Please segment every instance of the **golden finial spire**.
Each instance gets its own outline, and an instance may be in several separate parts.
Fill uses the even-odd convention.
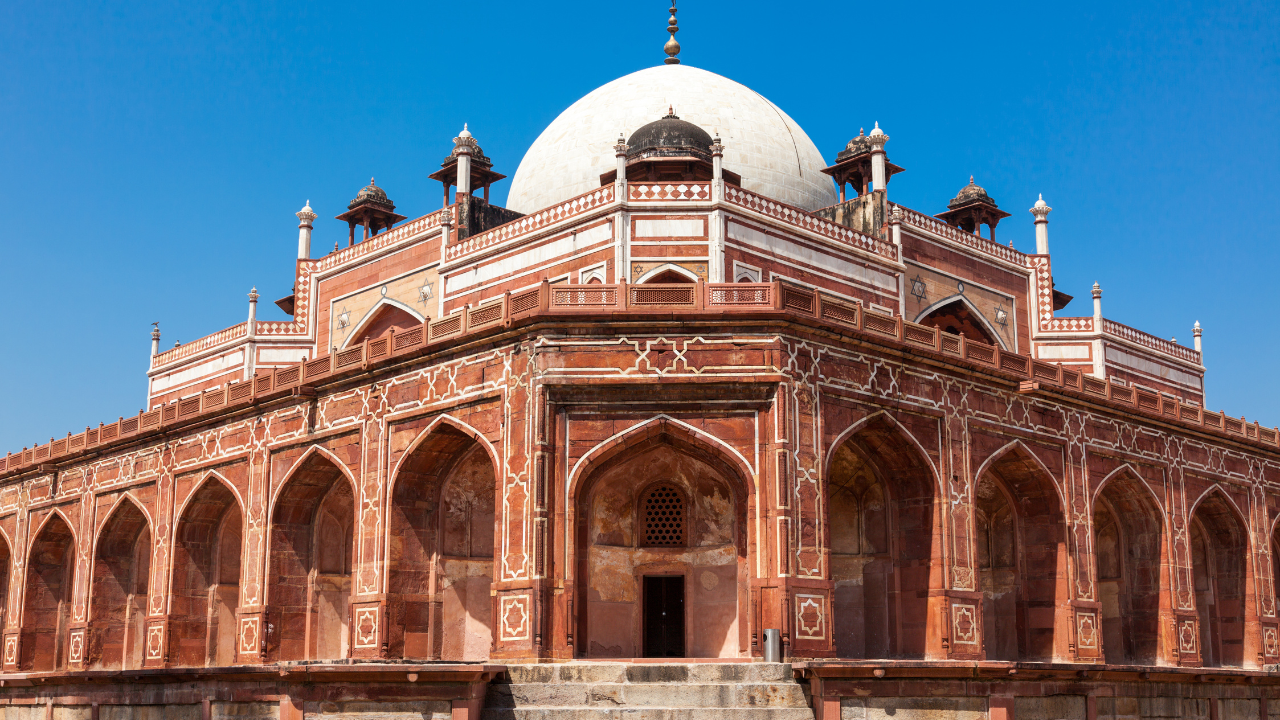
[[[672,35],[664,46],[664,50],[668,56],[664,62],[667,64],[679,64],[680,60],[676,57],[680,51],[680,46],[675,38],[675,34],[679,31],[676,18],[676,0],[672,0],[672,4],[669,11],[671,15],[668,24],[668,32]]]

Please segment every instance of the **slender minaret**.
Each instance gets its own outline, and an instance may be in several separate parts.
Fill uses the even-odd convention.
[[[616,165],[616,176],[615,180],[618,184],[619,189],[625,186],[626,180],[626,161],[628,149],[624,136],[620,132],[617,143],[614,145]],[[618,197],[623,197],[620,193]]]
[[[1202,329],[1200,324],[1197,320],[1194,324],[1193,329],[1194,349],[1199,353],[1201,353],[1201,364],[1203,364],[1202,345]]]
[[[470,185],[471,179],[470,171],[471,151],[471,142],[472,136],[468,129],[468,125],[464,122],[464,129],[455,140],[455,154],[458,158],[457,169],[456,194],[459,199],[464,196],[469,195],[471,189]]]
[[[311,236],[313,227],[312,222],[318,217],[309,204],[308,199],[303,209],[295,214],[299,219],[298,259],[303,260],[310,259]]]
[[[1099,284],[1095,282],[1092,288],[1092,293],[1094,310],[1095,332],[1100,332],[1102,328],[1102,290]]]
[[[886,190],[886,160],[884,146],[891,138],[880,129],[877,121],[868,139],[872,147],[872,177],[873,191],[879,191]]]
[[[1047,217],[1052,210],[1044,201],[1041,193],[1038,199],[1034,206],[1029,210],[1035,218],[1035,231],[1037,254],[1041,255],[1045,255],[1049,254],[1048,240]]]
[[[669,11],[671,16],[668,22],[668,30],[670,37],[664,46],[664,51],[668,56],[663,62],[670,65],[679,64],[680,62],[677,56],[681,49],[679,44],[675,38],[675,34],[679,31],[676,18],[676,1],[672,0],[672,5]]]
[[[718,134],[713,138],[713,142],[710,148],[712,157],[713,171],[712,193],[714,200],[720,200],[723,194],[723,157],[724,147]]]
[[[254,286],[248,295],[249,299],[249,308],[247,332],[249,338],[251,339],[255,336],[256,328],[256,308],[259,295]]]
[[[151,355],[153,357],[159,354],[159,345],[161,334],[158,327],[159,323],[157,322],[152,323],[153,329],[151,332]]]

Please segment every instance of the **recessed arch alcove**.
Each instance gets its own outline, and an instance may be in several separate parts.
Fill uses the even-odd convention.
[[[179,666],[217,666],[234,664],[236,659],[236,613],[239,603],[243,525],[243,514],[239,499],[232,487],[216,474],[209,474],[190,496],[180,514],[175,536],[169,619],[170,661]]]
[[[272,510],[268,570],[268,657],[277,661],[342,659],[348,654],[355,511],[353,483],[334,457],[315,447],[293,469],[279,491]]]
[[[571,489],[575,612],[575,656],[586,658],[680,657],[737,657],[747,655],[746,626],[748,551],[746,517],[750,488],[742,463],[719,442],[665,418],[638,426],[582,458]]]
[[[928,610],[929,591],[940,587],[940,574],[931,573],[932,559],[941,555],[937,481],[927,457],[897,423],[882,413],[861,422],[839,441],[831,453],[827,474],[830,565],[834,590],[833,609],[834,641],[838,658],[925,658],[929,621],[936,616]]]
[[[1058,652],[1055,643],[1059,607],[1065,605],[1067,592],[1067,556],[1065,519],[1062,500],[1051,475],[1026,447],[1015,441],[1001,450],[981,467],[975,492],[974,514],[980,585],[983,596],[983,643],[986,660],[1052,661]]]
[[[48,515],[37,531],[29,549],[25,577],[25,597],[22,618],[20,669],[27,671],[38,672],[64,669],[68,666],[70,614],[75,575],[76,538],[70,525],[60,513],[56,511]]]
[[[387,561],[388,589],[388,647],[392,657],[462,661],[486,660],[494,642],[491,592],[494,560],[496,468],[488,447],[471,428],[451,418],[441,418],[420,435],[397,466],[391,491]]]
[[[1155,665],[1158,657],[1160,593],[1166,555],[1163,511],[1157,498],[1135,472],[1126,466],[1116,471],[1106,479],[1093,498],[1093,522],[1096,589],[1107,663]]]
[[[1205,494],[1192,510],[1188,537],[1191,551],[1196,610],[1199,617],[1201,662],[1204,667],[1242,667],[1244,663],[1245,627],[1246,618],[1245,595],[1249,545],[1245,520],[1231,500],[1220,489],[1214,488]]]
[[[142,667],[145,644],[145,624],[149,585],[151,550],[151,524],[143,509],[130,496],[126,495],[119,500],[100,530],[96,545],[90,588],[90,619],[86,665],[92,669],[135,669]]]

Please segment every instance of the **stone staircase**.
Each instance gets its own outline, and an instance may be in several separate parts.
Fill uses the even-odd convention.
[[[636,664],[597,662],[574,662],[558,664],[508,665],[508,682],[494,682],[489,686],[483,720],[814,720],[802,688],[794,679],[790,664],[756,663],[708,663]]]

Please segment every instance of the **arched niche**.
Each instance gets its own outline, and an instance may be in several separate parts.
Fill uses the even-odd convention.
[[[268,655],[277,661],[345,659],[348,653],[348,634],[352,585],[353,537],[355,510],[352,483],[333,458],[315,449],[291,472],[277,496],[272,510],[268,578]]]
[[[1189,537],[1191,548],[1196,610],[1199,617],[1201,658],[1202,667],[1241,667],[1244,663],[1246,560],[1248,553],[1248,539],[1243,519],[1223,493],[1216,490],[1207,494],[1196,507],[1191,518]]]
[[[1097,593],[1106,659],[1109,664],[1154,665],[1158,661],[1160,593],[1166,552],[1163,513],[1158,506],[1155,498],[1139,477],[1127,470],[1121,470],[1106,481],[1094,499],[1092,520]]]
[[[475,661],[488,659],[494,639],[491,592],[494,556],[496,475],[493,461],[482,443],[459,426],[440,421],[413,446],[398,466],[391,493],[390,534],[388,548],[388,648],[393,657],[432,660]]]
[[[178,666],[225,666],[236,663],[237,611],[239,604],[243,526],[241,507],[233,490],[217,476],[209,475],[191,496],[183,509],[176,527],[169,619],[170,662]]]
[[[1051,477],[1023,446],[1011,445],[980,474],[975,492],[974,513],[980,584],[983,595],[983,634],[985,657],[990,660],[1050,661],[1063,652],[1055,645],[1059,606],[1067,602],[1067,557],[1065,520],[1062,502]]]
[[[393,330],[398,333],[421,326],[424,319],[398,303],[386,299],[374,307],[360,322],[343,346],[348,347],[356,345],[367,339],[375,339]]]
[[[61,670],[67,668],[69,648],[67,644],[75,570],[75,537],[70,527],[61,515],[55,512],[41,526],[29,548],[25,578],[24,604],[22,618],[20,670],[34,672]]]
[[[656,657],[737,657],[747,655],[747,533],[745,521],[749,487],[737,466],[717,447],[693,434],[648,428],[623,438],[612,450],[589,458],[574,493],[575,655],[587,658]],[[683,527],[656,532],[649,524],[675,518]]]
[[[926,310],[917,320],[919,324],[937,328],[953,335],[963,335],[967,338],[995,346],[1004,347],[1004,343],[993,330],[986,319],[969,303],[958,296],[953,300],[942,302],[930,310]]]
[[[925,456],[900,427],[883,415],[871,418],[834,448],[828,470],[828,521],[831,577],[834,585],[833,618],[836,653],[841,658],[925,658],[929,620],[938,614],[928,612],[929,590],[940,587],[940,578],[931,574],[931,562],[940,554],[936,479]]]
[[[145,623],[149,593],[151,546],[151,531],[150,522],[140,506],[127,494],[117,504],[100,530],[96,545],[90,588],[90,621],[85,665],[91,669],[134,669],[142,667],[145,647]]]

